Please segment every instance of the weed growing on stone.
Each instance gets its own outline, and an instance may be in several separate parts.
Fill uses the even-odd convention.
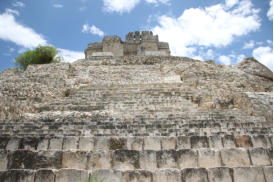
[[[99,180],[98,176],[98,172],[96,173],[92,176],[92,178],[90,182],[103,182],[103,180]]]

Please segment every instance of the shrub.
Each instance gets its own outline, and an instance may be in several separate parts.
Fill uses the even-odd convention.
[[[15,58],[15,61],[16,65],[20,67],[21,69],[26,70],[27,66],[31,64],[44,64],[60,62],[62,59],[62,57],[60,56],[56,56],[58,52],[58,51],[55,47],[51,46],[38,46],[36,49],[27,51],[23,54],[20,55]]]

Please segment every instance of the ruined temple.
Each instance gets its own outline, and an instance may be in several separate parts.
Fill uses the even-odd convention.
[[[85,58],[88,59],[95,56],[127,56],[131,55],[148,56],[169,56],[170,52],[168,43],[164,42],[159,42],[158,35],[153,35],[152,31],[146,31],[138,32],[140,31],[137,31],[133,32],[129,32],[126,36],[126,40],[124,43],[119,36],[106,36],[104,37],[102,42],[96,42],[88,44],[88,48],[85,51]]]
[[[149,33],[148,38],[130,33],[124,43],[117,37],[105,37],[103,43],[95,43],[86,50],[86,58],[70,63],[57,63],[37,65],[29,65],[25,71],[15,68],[8,69],[0,73],[0,182],[145,182],[273,182],[273,72],[253,58],[248,58],[234,66],[218,65],[213,61],[201,61],[185,57],[165,56],[145,56],[161,52],[169,54],[168,45],[158,42],[158,38]]]

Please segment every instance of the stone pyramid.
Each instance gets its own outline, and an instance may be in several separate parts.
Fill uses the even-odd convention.
[[[130,55],[132,56],[95,56],[72,63],[57,63],[41,65],[30,65],[24,72],[15,68],[6,70],[0,74],[0,182],[89,182],[97,178],[97,182],[240,182],[272,182],[273,146],[272,142],[273,126],[273,77],[269,76],[270,69],[264,68],[268,73],[255,74],[256,64],[261,67],[257,61],[252,59],[236,66],[216,65],[213,60],[205,62],[183,57]]]

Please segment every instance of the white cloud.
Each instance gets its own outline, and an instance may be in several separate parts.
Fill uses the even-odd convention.
[[[170,0],[144,0],[148,3],[158,5],[160,3],[165,4],[169,4]]]
[[[14,48],[10,47],[9,50],[10,53],[12,53],[16,50]]]
[[[117,12],[121,14],[125,12],[129,12],[141,1],[139,0],[103,0],[103,4],[104,4],[103,10],[110,13],[113,12]]]
[[[250,40],[250,41],[244,44],[243,49],[250,49],[254,48],[255,44],[254,40]]]
[[[221,55],[223,56],[219,56],[218,60],[223,64],[227,65],[231,65],[232,62],[230,57],[229,56]]]
[[[75,51],[64,49],[58,48],[59,52],[58,55],[62,56],[65,59],[62,61],[67,62],[73,62],[79,59],[84,59],[85,57],[84,53],[82,52]]]
[[[244,60],[246,57],[244,54],[240,54],[236,59],[236,64]]]
[[[22,2],[18,1],[12,4],[14,7],[25,7],[25,4]]]
[[[271,45],[273,42],[272,40],[267,40],[267,43]]]
[[[273,0],[271,0],[269,4],[270,6],[270,8],[267,13],[267,16],[270,21],[273,20]]]
[[[33,48],[39,45],[44,45],[48,42],[43,38],[43,36],[37,33],[32,29],[17,22],[16,22],[15,18],[12,14],[8,13],[4,13],[0,14],[0,39],[7,41],[10,41],[20,46],[22,46],[26,48]]]
[[[253,57],[258,60],[258,61],[266,66],[270,69],[273,70],[273,51],[271,47],[259,47],[253,50]]]
[[[14,14],[18,16],[19,16],[19,11],[7,8],[6,8],[5,12],[8,14]]]
[[[80,10],[81,12],[86,10],[88,8],[85,6],[83,6],[79,8],[79,12]]]
[[[56,8],[63,8],[63,5],[61,4],[53,4],[53,7]]]
[[[104,36],[104,32],[95,26],[94,25],[90,26],[88,24],[84,24],[82,30],[82,32],[90,33],[95,35],[102,36],[100,37]]]
[[[232,8],[234,6],[239,3],[239,0],[225,0],[226,7],[228,8]]]
[[[236,4],[234,8],[230,10],[226,10],[226,5],[220,4],[203,8],[195,8],[187,9],[177,18],[165,15],[159,17],[158,19],[159,25],[153,28],[152,31],[160,37],[161,41],[165,41],[169,42],[172,55],[183,56],[188,56],[190,57],[195,56],[195,47],[200,46],[211,47],[209,46],[218,47],[223,47],[232,43],[236,37],[239,37],[247,34],[260,28],[260,20],[258,15],[259,11],[253,8],[252,3],[248,0],[242,0],[240,3]]]

